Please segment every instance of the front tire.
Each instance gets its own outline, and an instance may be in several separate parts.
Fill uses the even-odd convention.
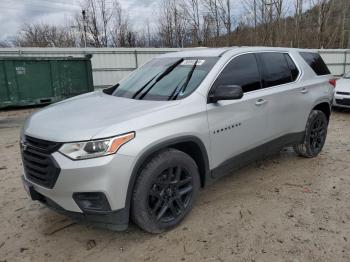
[[[190,156],[183,152],[175,149],[165,149],[160,152],[151,159],[142,169],[138,177],[134,188],[132,200],[131,213],[133,221],[141,228],[146,231],[152,233],[160,233],[179,224],[190,211],[198,194],[200,183],[198,168],[195,162]]]
[[[293,147],[295,152],[300,156],[309,158],[316,157],[321,151],[324,145],[327,136],[328,120],[326,116],[322,111],[318,110],[312,110],[309,116],[305,132],[304,141],[302,144],[298,144]]]

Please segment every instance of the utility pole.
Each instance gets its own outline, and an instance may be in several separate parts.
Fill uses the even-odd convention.
[[[257,43],[257,33],[256,29],[257,25],[257,5],[256,0],[254,0],[254,4],[253,2],[254,6],[253,8],[254,10],[254,45],[258,44]]]
[[[231,43],[230,39],[231,35],[231,13],[230,0],[227,0],[227,44],[229,47]]]
[[[82,12],[83,22],[84,38],[84,46],[86,49],[87,45],[87,33],[86,18],[86,12],[83,8]]]

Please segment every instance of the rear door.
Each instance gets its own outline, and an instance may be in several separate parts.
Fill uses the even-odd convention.
[[[211,147],[211,168],[222,167],[229,163],[232,158],[259,145],[263,144],[267,137],[266,129],[267,123],[268,104],[261,89],[261,80],[256,58],[254,54],[243,54],[234,58],[227,64],[214,83],[212,88],[221,85],[241,85],[245,95],[240,100],[232,100],[220,101],[216,103],[209,103],[207,107],[208,121],[210,133]]]
[[[266,98],[269,102],[269,106],[267,131],[269,140],[273,140],[288,134],[293,134],[305,130],[305,119],[309,114],[310,94],[303,84],[297,81],[299,77],[300,71],[291,57],[288,53],[270,52],[265,52],[257,54],[257,55],[261,68],[263,89],[266,90],[267,98]]]

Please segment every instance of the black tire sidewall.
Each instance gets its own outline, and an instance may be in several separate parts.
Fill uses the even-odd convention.
[[[190,211],[192,208],[200,187],[200,180],[197,166],[194,160],[189,156],[183,152],[175,149],[168,149],[160,152],[149,161],[142,169],[134,187],[131,209],[133,221],[144,230],[153,233],[159,233],[178,225]],[[187,170],[187,171],[192,177],[192,183],[193,187],[192,196],[185,210],[176,218],[174,220],[167,223],[163,223],[154,219],[148,212],[148,193],[155,180],[161,172],[170,167],[178,165]]]

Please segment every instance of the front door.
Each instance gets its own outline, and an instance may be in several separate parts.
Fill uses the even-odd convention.
[[[238,100],[232,100],[220,101],[216,103],[209,103],[207,107],[208,121],[210,133],[211,147],[211,169],[220,168],[226,166],[230,166],[230,162],[235,156],[261,145],[267,140],[267,123],[268,101],[265,96],[264,92],[261,88],[261,80],[256,58],[254,54],[244,54],[234,58],[227,64],[214,83],[212,88],[222,85],[239,85],[242,87],[244,94],[242,98]],[[217,176],[215,172],[212,173]]]

